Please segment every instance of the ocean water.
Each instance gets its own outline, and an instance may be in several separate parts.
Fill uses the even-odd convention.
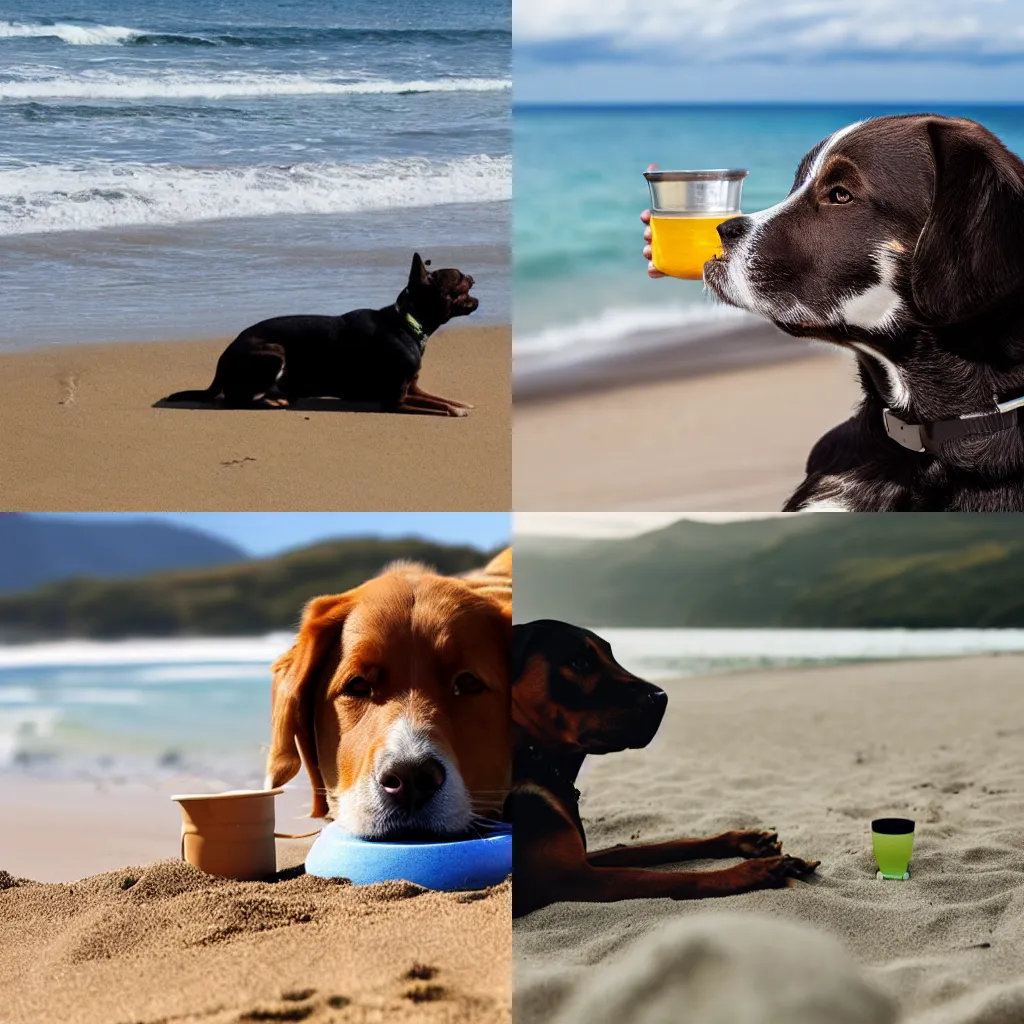
[[[259,639],[138,640],[115,642],[66,642],[0,647],[0,772],[17,772],[52,778],[158,779],[186,775],[240,787],[261,786],[269,737],[271,662],[291,645],[291,634],[275,634]]]
[[[167,0],[45,0],[29,5],[0,2],[0,281],[6,309],[0,344],[8,348],[59,341],[170,338],[233,333],[262,316],[294,312],[334,312],[392,301],[402,286],[413,247],[440,264],[459,258],[478,281],[481,319],[509,319],[508,257],[510,184],[510,0],[331,0],[309,5],[267,0]]]
[[[743,212],[755,212],[781,201],[791,188],[800,158],[817,142],[839,128],[866,117],[922,109],[913,105],[899,108],[868,105],[764,106],[689,106],[614,108],[516,108],[514,114],[514,280],[517,359],[574,348],[582,353],[626,344],[629,337],[645,331],[673,330],[681,342],[705,332],[714,321],[746,315],[714,302],[699,282],[647,279],[639,212],[649,205],[649,192],[642,173],[651,162],[665,168],[742,167],[750,170],[743,192]],[[987,125],[1014,151],[1024,154],[1024,107],[946,107],[933,112],[971,117]]]
[[[270,663],[292,643],[288,633],[258,638],[62,642],[0,647],[0,773],[59,778],[157,780],[186,776],[222,788],[262,786],[270,713]],[[602,629],[621,664],[647,678],[662,681],[719,672],[859,661],[1024,652],[1024,630],[726,630]]]

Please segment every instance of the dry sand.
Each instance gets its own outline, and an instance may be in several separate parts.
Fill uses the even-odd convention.
[[[207,876],[174,858],[181,818],[164,790],[138,786],[95,787],[89,784],[6,779],[0,789],[0,1018],[3,1024],[233,1024],[250,1021],[371,1022],[410,1021],[452,1024],[507,1024],[510,1019],[510,895],[508,884],[477,893],[432,893],[402,882],[363,887],[312,878],[292,870],[273,883],[236,883]],[[303,787],[281,798],[277,823],[281,831],[309,831],[309,822],[296,816],[307,795]],[[279,867],[300,863],[310,842],[279,842]],[[15,881],[20,876],[63,881]]]
[[[506,510],[511,507],[509,438],[511,407],[509,327],[445,328],[430,342],[421,381],[423,388],[476,405],[465,419],[327,410],[211,410],[151,408],[152,402],[175,390],[206,387],[227,340],[67,346],[0,355],[0,504],[6,510],[261,510]]]
[[[614,904],[557,904],[516,921],[513,930],[517,1024],[574,1020],[557,1012],[618,980],[628,986],[627,968],[618,967],[637,940],[649,941],[671,922],[739,912],[764,912],[821,929],[840,940],[863,966],[869,980],[900,1003],[903,1024],[1020,1024],[1024,1011],[1024,657],[996,657],[858,665],[722,676],[669,683],[669,713],[651,748],[589,759],[581,779],[582,809],[590,846],[704,835],[736,827],[777,827],[787,852],[822,861],[816,881],[789,889],[704,901],[639,900]],[[876,882],[870,842],[870,819],[884,815],[910,816],[919,823],[910,882]],[[639,989],[635,1019],[640,1016],[650,990]]]
[[[749,329],[667,352],[638,353],[633,364],[611,367],[602,379],[586,381],[586,391],[567,386],[559,392],[521,396],[517,387],[513,442],[513,469],[516,511],[614,511],[629,515],[681,516],[706,513],[759,514],[777,512],[802,480],[809,449],[824,432],[849,417],[861,394],[851,356],[782,337],[772,327]],[[784,361],[760,362],[762,356]]]

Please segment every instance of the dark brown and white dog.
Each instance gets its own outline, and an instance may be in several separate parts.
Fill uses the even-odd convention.
[[[864,398],[856,414],[818,440],[808,459],[806,478],[784,509],[1024,511],[1024,431],[1019,418],[1024,397],[1024,163],[985,128],[970,120],[921,114],[882,117],[850,125],[821,142],[803,159],[788,199],[770,209],[725,221],[719,228],[724,254],[704,265],[705,284],[722,300],[766,317],[791,335],[820,339],[848,347],[857,354]]]

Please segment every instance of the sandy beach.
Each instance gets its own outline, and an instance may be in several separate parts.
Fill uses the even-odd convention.
[[[1007,655],[955,660],[865,664],[696,678],[667,684],[670,709],[650,748],[590,759],[581,777],[582,812],[592,850],[616,843],[706,835],[737,827],[777,827],[787,852],[822,862],[816,880],[793,888],[690,903],[658,900],[552,906],[516,921],[513,930],[516,1022],[581,1021],[571,1010],[604,995],[611,982],[629,985],[629,950],[680,920],[698,926],[710,916],[754,912],[820,929],[842,942],[873,986],[899,1003],[901,1024],[1010,1024],[1024,1019],[1024,830],[1024,700],[1019,689],[1024,657]],[[912,817],[917,823],[915,853],[908,882],[876,882],[870,842],[870,820],[885,815]],[[655,998],[640,989],[630,1020],[668,1019],[641,1016]],[[835,1020],[853,1020],[836,1006]],[[730,861],[694,864],[702,870]],[[693,977],[712,982],[697,966]]]
[[[465,419],[314,409],[244,411],[152,408],[152,403],[175,389],[206,387],[227,340],[58,346],[0,355],[0,499],[5,509],[18,511],[253,510],[493,510],[511,507],[511,487],[508,438],[510,426],[510,329],[500,326],[444,328],[430,343],[421,380],[424,388],[477,406]]]
[[[311,841],[278,841],[279,881],[241,884],[207,876],[175,858],[180,817],[166,787],[54,782],[11,777],[0,782],[0,989],[5,993],[0,1015],[5,1024],[154,1024],[165,1021],[228,1024],[244,1021],[378,1022],[389,1021],[502,1024],[510,1020],[510,893],[507,884],[476,893],[433,893],[402,882],[362,887],[309,877],[295,871]],[[316,825],[299,816],[309,792],[301,786],[279,798],[278,829],[303,833]]]
[[[861,394],[851,356],[784,336],[769,325],[742,328],[673,346],[665,339],[620,358],[604,360],[588,371],[527,376],[522,388],[517,377],[513,443],[515,506],[518,512],[613,511],[626,515],[761,514],[777,512],[803,478],[807,454],[820,435],[849,415]]]

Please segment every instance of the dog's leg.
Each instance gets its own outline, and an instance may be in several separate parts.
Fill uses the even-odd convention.
[[[513,790],[506,804],[506,815],[514,823],[515,847],[513,857],[513,916],[519,916],[555,902],[607,902],[643,898],[692,899],[733,895],[757,889],[780,888],[812,874],[818,863],[780,855],[758,857],[722,870],[703,872],[664,872],[629,866],[595,865],[586,854],[583,836],[560,801],[542,786],[526,783]],[[591,855],[598,858],[619,852],[614,850]],[[655,848],[673,845],[657,843]],[[698,856],[706,856],[707,846]]]
[[[740,857],[747,859],[778,856],[781,852],[781,846],[776,833],[756,831],[730,831],[713,837],[702,839],[683,839],[635,846],[621,845],[587,854],[587,861],[593,867],[646,867],[692,860]]]
[[[424,399],[418,396],[408,394],[395,406],[391,407],[391,411],[402,413],[434,415],[453,417],[465,417],[467,413],[465,409],[453,407],[446,402],[429,399]]]
[[[408,389],[408,394],[419,398],[428,399],[433,401],[442,403],[448,406],[469,410],[474,409],[473,405],[435,395],[424,391],[419,385],[417,380],[413,380]]]
[[[787,887],[792,881],[806,879],[815,869],[818,864],[787,856],[774,856],[752,859],[730,868],[704,872],[665,872],[627,867],[594,867],[588,864],[579,871],[560,878],[558,900],[604,902],[644,898],[693,899],[730,896],[754,890]]]
[[[543,857],[536,861],[529,855],[517,857],[514,866],[513,899],[513,916],[519,916],[555,902],[614,902],[624,900],[651,898],[692,899],[724,897],[755,890],[786,887],[811,875],[818,863],[782,855],[751,859],[726,869],[702,872],[665,872],[636,867],[595,867],[584,859],[562,860],[555,845],[551,843],[542,851]]]
[[[268,345],[264,347],[257,347],[224,363],[224,405],[230,408],[286,408],[289,403],[277,390],[276,386],[284,371],[285,363],[283,350],[277,345]]]

